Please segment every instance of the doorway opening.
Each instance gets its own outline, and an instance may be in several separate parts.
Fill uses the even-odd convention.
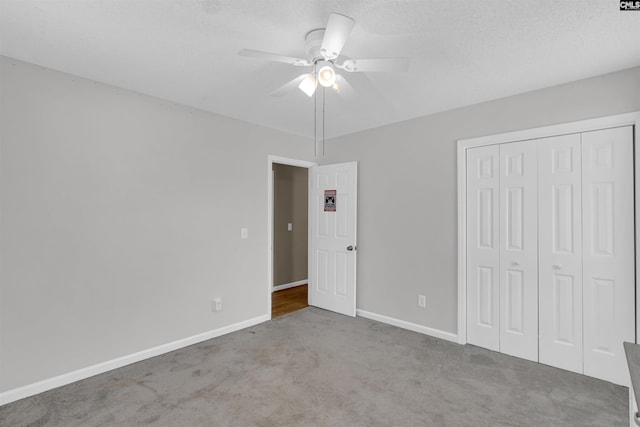
[[[307,291],[308,271],[308,169],[296,166],[274,163],[272,167],[273,175],[273,275],[272,318],[295,311],[308,306],[308,295]]]
[[[271,319],[308,306],[308,221],[308,171],[315,163],[273,156],[268,157],[268,222],[269,263],[268,274],[268,305]]]

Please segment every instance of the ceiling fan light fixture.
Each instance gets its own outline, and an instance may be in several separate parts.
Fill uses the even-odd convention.
[[[314,94],[317,84],[316,77],[312,74],[307,74],[298,86],[300,90],[302,90],[306,95],[310,97]]]
[[[335,72],[331,66],[325,64],[318,72],[318,82],[324,87],[330,87],[335,84],[336,78]]]

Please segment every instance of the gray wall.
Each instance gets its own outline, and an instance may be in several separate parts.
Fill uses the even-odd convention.
[[[357,160],[359,165],[357,308],[449,332],[457,333],[457,223],[456,140],[640,110],[640,67],[628,70],[424,117],[327,141],[326,155],[321,164]],[[427,308],[423,309],[417,307],[417,294],[427,295]]]
[[[311,160],[313,144],[307,140],[9,59],[0,56],[0,261],[0,392],[252,318],[267,314],[267,154]],[[223,298],[223,312],[211,313],[211,298],[218,296]],[[240,240],[240,227],[248,227],[249,239]]]
[[[281,285],[308,279],[307,274],[308,233],[307,229],[308,215],[308,169],[299,167],[279,164],[273,164],[274,176],[274,285]],[[289,222],[293,224],[292,231],[288,231],[287,226]]]
[[[267,314],[266,154],[311,160],[312,144],[303,139],[16,61],[0,56],[0,392],[247,319]],[[457,283],[456,270],[456,140],[619,113],[640,110],[640,68],[634,69],[429,116],[328,141],[324,163],[359,160],[358,308],[450,332],[456,332]],[[222,296],[224,311],[211,314],[211,297]],[[427,310],[417,308],[416,294],[427,294]],[[249,228],[248,240],[239,240],[241,226]]]

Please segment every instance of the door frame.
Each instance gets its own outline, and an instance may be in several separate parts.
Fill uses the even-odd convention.
[[[316,162],[295,159],[272,155],[268,155],[267,158],[267,255],[268,264],[267,269],[267,306],[268,310],[267,315],[269,320],[271,320],[272,306],[273,276],[273,237],[274,233],[273,226],[274,204],[273,203],[274,189],[273,174],[272,172],[274,163],[305,168],[310,168],[318,165]]]
[[[640,144],[638,140],[640,133],[640,111],[633,112],[547,126],[468,139],[457,140],[458,216],[458,324],[457,331],[459,344],[467,344],[466,313],[467,307],[466,254],[467,250],[466,231],[466,150],[470,148],[570,134],[631,125],[634,125],[634,166],[635,224],[640,225]],[[640,227],[635,226],[635,255],[636,319],[635,323],[636,335],[636,344],[638,340],[638,332],[640,328],[640,317],[637,312],[640,305],[640,295],[638,288],[640,277]]]

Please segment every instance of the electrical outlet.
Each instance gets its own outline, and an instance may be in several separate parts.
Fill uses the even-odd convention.
[[[426,306],[426,296],[424,295],[418,295],[418,306],[421,308],[425,308]]]
[[[214,298],[212,301],[212,311],[214,312],[218,312],[222,310],[222,299],[218,297],[219,298]]]

